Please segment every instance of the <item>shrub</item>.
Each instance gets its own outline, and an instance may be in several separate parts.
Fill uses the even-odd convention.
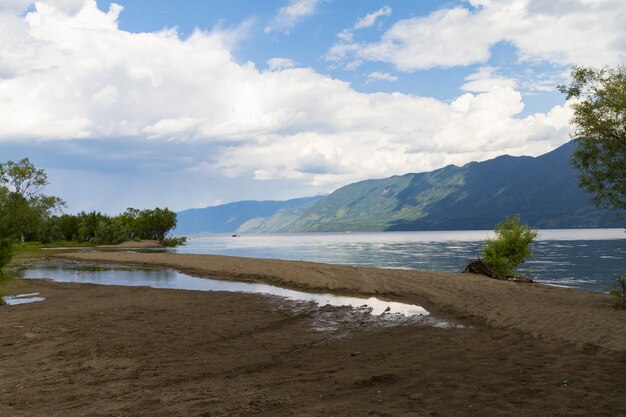
[[[608,288],[609,292],[613,299],[613,304],[616,309],[626,309],[626,279],[620,275],[617,275],[614,279],[614,283]]]
[[[160,241],[161,245],[165,247],[174,247],[178,246],[185,245],[187,241],[187,237],[167,237]]]
[[[494,273],[502,277],[512,277],[519,278],[517,271],[518,266],[523,263],[526,259],[532,257],[531,243],[537,238],[539,232],[525,225],[520,225],[520,215],[510,218],[506,218],[495,226],[496,239],[488,239],[483,248],[484,257],[483,262],[490,267]]]

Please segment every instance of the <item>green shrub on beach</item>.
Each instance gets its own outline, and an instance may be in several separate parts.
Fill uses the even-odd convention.
[[[626,309],[626,279],[620,275],[617,275],[614,279],[614,283],[608,288],[610,296],[612,296],[614,308],[619,309]]]
[[[484,263],[492,269],[494,273],[502,277],[512,277],[519,278],[517,271],[518,266],[527,259],[532,257],[531,243],[537,238],[538,232],[530,227],[525,225],[520,225],[520,215],[510,218],[506,218],[495,226],[496,239],[488,239],[483,248]]]
[[[187,241],[187,237],[167,237],[160,241],[161,245],[165,247],[174,247],[178,246],[185,245]]]

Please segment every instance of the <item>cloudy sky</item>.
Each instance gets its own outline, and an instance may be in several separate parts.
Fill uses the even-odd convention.
[[[571,110],[555,86],[566,81],[571,65],[614,65],[626,63],[626,2],[622,0],[460,0],[456,1],[302,0],[223,0],[201,1],[147,0],[41,0],[0,0],[0,161],[26,157],[47,171],[51,184],[47,191],[66,199],[69,212],[95,209],[114,214],[130,206],[139,208],[165,206],[178,210],[246,199],[282,199],[326,193],[356,180],[431,170],[447,165],[488,159],[501,154],[539,155],[569,141]]]

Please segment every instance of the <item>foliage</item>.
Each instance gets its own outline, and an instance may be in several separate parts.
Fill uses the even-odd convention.
[[[512,218],[506,218],[495,226],[496,238],[488,240],[483,248],[484,257],[483,261],[487,265],[498,275],[504,277],[517,277],[517,269],[527,258],[532,257],[531,243],[535,240],[538,235],[537,231],[525,225],[520,225],[520,217],[519,214]]]
[[[14,242],[9,238],[3,237],[5,238],[0,238],[0,275],[3,275],[2,270],[11,260],[14,252]]]
[[[157,207],[153,210],[143,210],[138,213],[137,225],[142,238],[163,241],[167,233],[176,226],[177,220],[176,213],[166,208],[162,209]]]
[[[17,162],[9,161],[0,164],[0,237],[9,237],[29,240],[38,239],[44,223],[64,205],[63,201],[57,197],[44,195],[43,190],[48,183],[46,173],[41,169],[36,169],[27,157]]]
[[[577,138],[577,146],[571,162],[580,170],[579,178],[581,186],[594,195],[593,201],[597,206],[615,210],[626,209],[626,66],[598,69],[590,67],[574,66],[571,71],[571,84],[559,86],[559,90],[566,95],[567,99],[576,99],[573,105],[574,114],[571,120],[575,127],[572,137]]]
[[[616,309],[626,309],[626,279],[620,275],[617,275],[614,280],[614,282],[608,289],[611,296],[613,300],[613,304]]]
[[[118,244],[130,240],[131,235],[130,231],[124,223],[118,218],[113,218],[100,221],[95,231],[93,239],[95,243]]]
[[[167,237],[161,241],[161,245],[165,247],[174,247],[178,246],[185,245],[187,241],[187,237]]]
[[[129,207],[124,213],[116,216],[111,216],[94,211],[88,213],[83,211],[76,215],[64,214],[60,216],[52,216],[40,230],[40,240],[44,243],[56,240],[73,240],[77,242],[88,242],[98,244],[118,244],[126,241],[146,239],[163,241],[170,230],[175,227],[177,218],[176,213],[166,208],[160,208],[141,210]]]

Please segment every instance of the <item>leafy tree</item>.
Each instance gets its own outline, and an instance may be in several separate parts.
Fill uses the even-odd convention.
[[[142,210],[139,214],[137,220],[139,224],[138,228],[141,232],[140,237],[144,239],[152,239],[162,241],[164,240],[167,233],[176,226],[177,220],[176,213],[166,208],[162,209],[158,207],[152,210]]]
[[[528,226],[520,225],[520,218],[519,214],[512,218],[506,218],[495,226],[496,238],[488,240],[483,248],[484,257],[483,261],[487,265],[498,275],[502,277],[513,277],[517,276],[517,268],[521,264],[528,258],[532,256],[531,243],[538,237],[538,232]]]
[[[571,71],[571,84],[558,86],[559,90],[566,95],[567,99],[575,99],[573,106],[574,114],[571,120],[575,127],[572,137],[577,138],[577,143],[572,162],[580,171],[579,178],[581,186],[594,195],[593,200],[597,206],[615,210],[626,209],[626,66],[598,69],[590,67],[574,66]]]
[[[64,205],[63,201],[56,197],[43,195],[43,189],[48,183],[44,170],[35,168],[27,157],[18,162],[8,161],[0,165],[0,200],[2,219],[0,223],[0,236],[28,239],[37,239],[43,223]]]
[[[68,214],[64,214],[57,218],[59,219],[56,222],[58,226],[61,235],[61,239],[68,240],[78,240],[78,234],[80,223],[80,217]]]
[[[14,248],[13,240],[9,238],[4,237],[0,237],[0,276],[2,276],[2,269],[9,263],[13,256]]]
[[[100,221],[95,232],[94,240],[98,243],[111,244],[118,244],[129,240],[130,231],[120,219],[121,218],[117,217],[112,219]]]

